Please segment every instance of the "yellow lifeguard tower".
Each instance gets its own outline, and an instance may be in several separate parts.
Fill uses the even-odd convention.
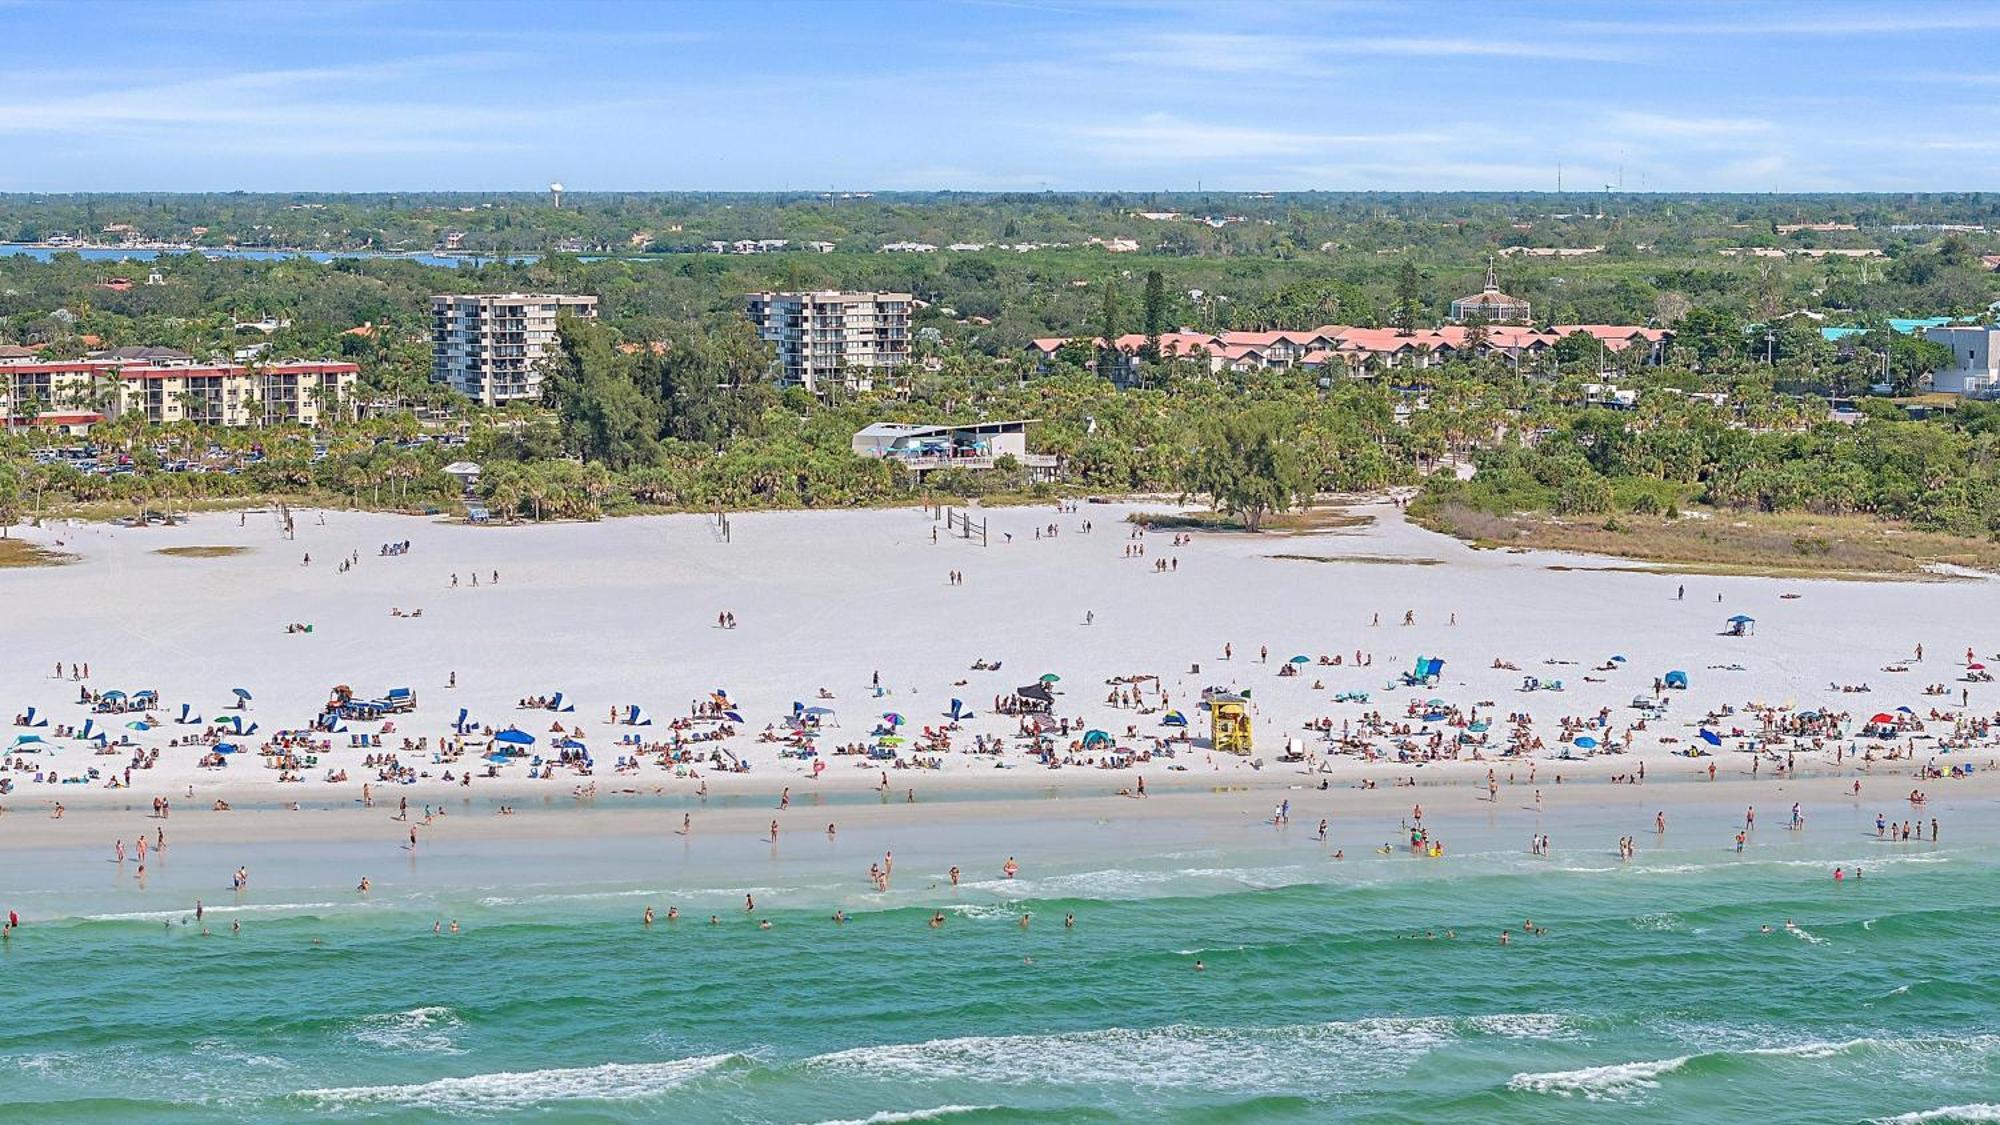
[[[1213,749],[1247,756],[1252,750],[1252,722],[1246,698],[1238,694],[1216,693],[1209,698]]]

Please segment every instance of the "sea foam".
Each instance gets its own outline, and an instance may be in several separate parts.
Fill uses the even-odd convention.
[[[331,1088],[301,1091],[298,1096],[329,1106],[384,1104],[439,1111],[515,1111],[551,1102],[585,1100],[628,1101],[659,1095],[694,1080],[740,1056],[722,1054],[651,1063],[614,1063],[588,1067],[484,1074],[440,1079],[418,1084]]]
[[[1566,1071],[1516,1074],[1508,1083],[1508,1088],[1516,1091],[1557,1094],[1564,1097],[1581,1096],[1589,1100],[1603,1100],[1629,1097],[1643,1090],[1657,1088],[1659,1078],[1680,1069],[1690,1061],[1691,1056],[1682,1056],[1663,1060],[1635,1061]]]
[[[1304,1089],[1352,1088],[1400,1074],[1424,1056],[1467,1036],[1501,1036],[1520,1039],[1562,1038],[1570,1034],[1568,1017],[1542,1014],[1472,1017],[1379,1018],[1274,1027],[1221,1028],[1179,1024],[1144,1029],[1114,1028],[1038,1035],[975,1036],[853,1048],[806,1059],[805,1066],[917,1081],[958,1080],[1021,1085],[1114,1086],[1263,1093]],[[1342,1066],[1329,1070],[1326,1059],[1339,1057]]]

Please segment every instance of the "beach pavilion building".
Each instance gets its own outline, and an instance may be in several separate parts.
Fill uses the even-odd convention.
[[[893,460],[922,475],[939,468],[952,467],[979,470],[994,469],[1002,457],[1010,457],[1037,480],[1054,479],[1060,470],[1057,457],[1027,453],[1025,436],[1032,419],[979,423],[934,425],[888,422],[875,423],[855,433],[851,444],[855,455]]]

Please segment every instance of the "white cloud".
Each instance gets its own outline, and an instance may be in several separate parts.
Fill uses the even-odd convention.
[[[1426,57],[1532,58],[1607,61],[1633,57],[1632,48],[1622,45],[1555,41],[1463,38],[1412,36],[1408,37],[1371,37],[1334,41],[1332,46],[1339,51]]]
[[[1334,150],[1387,145],[1441,142],[1449,138],[1437,133],[1338,133],[1253,126],[1196,123],[1167,115],[1150,115],[1133,124],[1078,126],[1071,133],[1090,142],[1092,154],[1126,163],[1189,164],[1206,160],[1228,160],[1254,157],[1309,156]]]
[[[1753,118],[1709,117],[1682,116],[1640,111],[1619,111],[1610,114],[1607,120],[1610,127],[1649,137],[1662,136],[1689,139],[1707,139],[1748,136],[1769,133],[1778,128],[1773,121]]]
[[[1566,21],[1562,25],[1577,30],[1635,36],[1845,36],[1907,34],[2000,28],[2000,8],[1976,5],[1947,8],[1914,9],[1903,5],[1845,9],[1824,4],[1796,9],[1794,18],[1711,19],[1696,15],[1686,19],[1662,20],[1588,20]],[[1746,9],[1727,7],[1715,10],[1735,12]]]

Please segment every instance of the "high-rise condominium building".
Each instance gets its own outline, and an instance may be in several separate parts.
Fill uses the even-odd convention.
[[[748,296],[748,315],[762,339],[777,346],[777,368],[784,383],[802,385],[817,394],[833,387],[869,390],[877,378],[892,378],[908,365],[912,295],[907,293],[822,291],[753,293]]]
[[[433,297],[433,381],[450,384],[466,396],[486,405],[540,397],[541,383],[538,365],[555,339],[558,313],[566,313],[585,319],[595,319],[597,298],[592,296],[511,294],[438,295]]]

